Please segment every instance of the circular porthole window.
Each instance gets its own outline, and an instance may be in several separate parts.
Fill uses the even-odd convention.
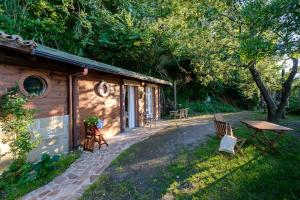
[[[46,80],[39,76],[32,75],[25,78],[23,82],[23,87],[26,92],[29,96],[41,96],[46,92],[47,88],[47,84]]]

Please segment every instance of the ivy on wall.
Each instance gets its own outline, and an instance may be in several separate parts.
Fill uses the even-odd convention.
[[[15,160],[25,161],[28,153],[38,145],[39,141],[38,135],[35,139],[33,139],[34,133],[28,130],[30,126],[33,122],[36,110],[27,108],[25,108],[25,104],[28,102],[28,98],[22,94],[17,85],[7,91],[1,98],[0,104],[1,112],[1,116],[0,120],[2,125],[1,129],[5,136],[2,142],[8,144],[10,148],[10,152],[12,153]]]

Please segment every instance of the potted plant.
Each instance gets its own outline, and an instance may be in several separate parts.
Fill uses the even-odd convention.
[[[90,128],[97,127],[98,121],[99,123],[99,118],[96,116],[88,116],[84,121],[84,122],[88,128]]]

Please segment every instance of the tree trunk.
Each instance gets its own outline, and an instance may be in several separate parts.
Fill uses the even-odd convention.
[[[260,74],[258,70],[256,68],[256,62],[252,62],[247,66],[249,66],[248,68],[257,86],[258,87],[263,98],[266,103],[268,116],[267,119],[269,121],[276,121],[276,105],[271,95],[262,79]]]
[[[254,80],[262,95],[265,102],[266,102],[268,113],[267,120],[273,122],[279,121],[281,118],[283,114],[283,112],[286,106],[291,90],[292,84],[298,69],[298,59],[292,58],[293,64],[293,66],[288,78],[287,79],[283,84],[283,88],[281,98],[278,107],[276,105],[265,84],[263,81],[259,72],[256,68],[256,64],[255,62],[251,62],[248,66],[248,68]]]
[[[282,93],[280,103],[277,108],[276,113],[280,114],[282,117],[282,114],[284,111],[288,101],[288,99],[290,95],[293,81],[297,73],[298,69],[298,59],[294,58],[291,58],[293,62],[293,65],[290,73],[287,79],[283,84],[282,89]]]
[[[285,69],[282,69],[282,71],[281,76],[282,76],[281,80],[282,85],[281,94],[280,92],[281,98],[284,92],[284,88],[285,76]],[[282,112],[282,114],[281,118],[284,119],[286,118],[286,107],[285,107]]]

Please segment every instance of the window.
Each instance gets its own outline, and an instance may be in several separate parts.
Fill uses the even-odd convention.
[[[46,80],[39,76],[29,76],[26,78],[25,79],[23,83],[23,86],[25,90],[28,94],[28,95],[33,96],[42,96],[45,92],[47,89],[47,85]]]

